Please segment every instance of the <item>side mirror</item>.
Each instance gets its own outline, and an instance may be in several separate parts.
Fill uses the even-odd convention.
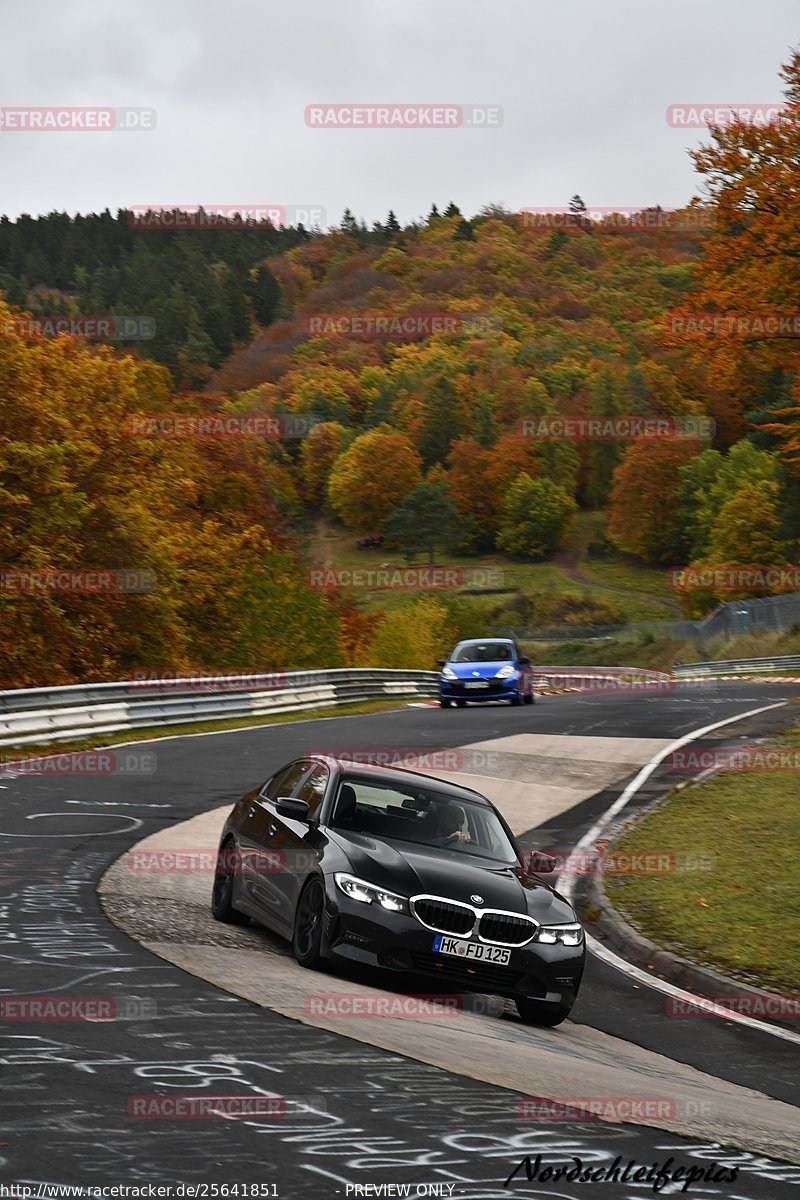
[[[531,666],[531,660],[527,657],[520,657],[518,661],[520,665],[525,666]]]
[[[533,850],[528,856],[527,867],[527,871],[539,874],[549,874],[555,871],[557,864],[557,860],[554,856],[541,851]]]
[[[309,806],[307,802],[293,798],[279,798],[276,803],[276,810],[278,815],[299,821],[308,823],[309,819]]]
[[[438,659],[436,660],[439,666],[444,667],[446,664],[447,660],[445,659]]]

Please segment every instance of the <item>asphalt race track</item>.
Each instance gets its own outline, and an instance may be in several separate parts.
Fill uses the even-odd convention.
[[[82,1189],[136,1183],[209,1185],[206,1196],[236,1195],[233,1185],[262,1185],[257,1195],[283,1197],[397,1195],[576,1197],[594,1193],[579,1181],[507,1179],[527,1154],[546,1165],[610,1166],[616,1154],[640,1167],[658,1163],[684,1167],[739,1166],[736,1181],[693,1182],[688,1195],[746,1200],[798,1195],[800,1167],[745,1151],[729,1151],[647,1127],[602,1122],[540,1123],[520,1118],[517,1094],[288,1019],[210,985],[155,957],[108,921],[94,889],[105,870],[131,846],[150,834],[232,801],[282,762],[321,744],[386,747],[459,746],[530,732],[584,737],[673,739],[701,726],[797,695],[792,685],[745,682],[693,686],[654,696],[571,694],[541,698],[534,708],[480,707],[446,711],[412,707],[385,713],[151,742],[133,749],[153,754],[154,772],[81,777],[7,774],[1,777],[0,998],[43,996],[91,997],[115,1005],[116,1020],[0,1022],[0,1182],[21,1197],[44,1185],[74,1185]],[[663,994],[637,985],[615,969],[591,958],[573,1021],[786,1103],[797,1103],[797,1046],[725,1019],[667,1020]],[[130,1115],[134,1097],[235,1096],[255,1101],[281,1096],[280,1112],[229,1119],[146,1119]],[[617,784],[525,834],[522,843],[561,849],[574,845],[622,788]],[[605,1182],[597,1194],[605,1200],[631,1200],[655,1193],[651,1182]],[[785,725],[792,713],[779,708],[759,719],[759,733]],[[582,1095],[580,1059],[576,1059],[574,1095]],[[681,1182],[666,1185],[659,1195],[681,1194]],[[533,1057],[528,1096],[537,1096]],[[172,916],[164,909],[165,938]]]

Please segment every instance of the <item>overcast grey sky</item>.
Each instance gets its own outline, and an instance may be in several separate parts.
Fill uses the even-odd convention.
[[[313,205],[326,209],[328,223],[337,223],[346,205],[371,222],[391,208],[405,221],[454,199],[468,215],[492,200],[513,207],[562,204],[577,190],[589,205],[682,204],[696,188],[687,148],[702,141],[702,133],[667,126],[667,105],[688,102],[769,102],[780,98],[779,65],[800,41],[798,0],[557,0],[359,0],[271,3],[267,0],[143,0],[121,5],[103,0],[44,1],[4,7],[1,106],[113,105],[156,108],[159,126],[149,133],[0,132],[0,212],[90,211],[131,205],[180,203]],[[303,110],[311,103],[384,102],[496,103],[505,111],[502,127],[492,129],[320,130],[306,127]]]

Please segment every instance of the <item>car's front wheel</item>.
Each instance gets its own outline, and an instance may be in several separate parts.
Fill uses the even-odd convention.
[[[315,878],[308,882],[300,896],[296,910],[292,943],[293,954],[300,965],[309,969],[315,969],[320,965],[325,902],[323,888],[319,879]]]
[[[519,1015],[524,1023],[541,1027],[553,1027],[562,1023],[568,1016],[571,1010],[571,1005],[555,1005],[530,999],[526,997],[517,997],[515,1001]]]
[[[219,850],[213,883],[211,909],[212,915],[216,920],[233,925],[243,925],[248,923],[250,917],[233,907],[234,874],[235,844],[232,838],[228,838]]]
[[[452,705],[450,699],[441,698],[439,702],[441,708],[448,708]]]

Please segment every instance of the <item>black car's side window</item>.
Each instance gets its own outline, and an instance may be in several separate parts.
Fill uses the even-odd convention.
[[[278,772],[266,782],[260,795],[265,799],[274,803],[278,798],[293,796],[294,790],[302,779],[308,768],[308,764],[300,762],[291,764]]]
[[[312,819],[317,816],[325,794],[329,778],[329,769],[322,764],[314,768],[303,782],[297,794],[297,798],[309,804],[309,815]]]

